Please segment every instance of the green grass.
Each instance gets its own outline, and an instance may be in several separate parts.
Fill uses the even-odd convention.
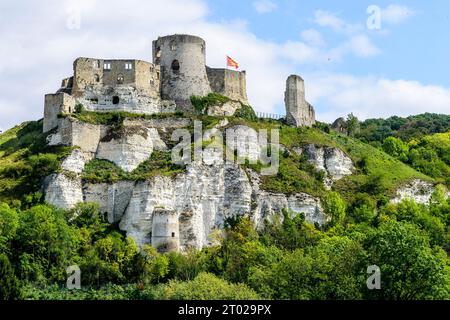
[[[42,120],[38,121],[26,122],[11,129],[0,135],[0,200],[9,203],[20,201],[24,202],[27,197],[39,191],[43,180],[46,176],[59,170],[60,164],[63,159],[68,156],[73,148],[59,146],[51,147],[47,145],[46,140],[47,134],[42,133]]]
[[[133,119],[162,119],[178,117],[182,117],[184,113],[180,112],[148,115],[144,114],[139,114],[121,111],[107,112],[101,112],[87,111],[83,109],[78,113],[74,113],[70,115],[83,122],[100,125],[121,125],[126,118]],[[61,117],[65,117],[67,115],[58,115]]]
[[[121,180],[138,181],[142,181],[150,179],[156,176],[172,176],[184,172],[185,168],[182,166],[176,165],[171,162],[171,153],[169,152],[154,151],[149,159],[142,163],[132,172],[126,172],[110,161],[98,159],[94,159],[87,163],[82,174],[82,180],[95,183],[113,183]]]
[[[413,179],[421,179],[433,182],[433,179],[417,171],[400,161],[393,158],[382,151],[360,141],[349,137],[339,135],[333,132],[328,134],[316,128],[296,128],[287,126],[276,120],[260,120],[255,122],[237,118],[231,118],[229,127],[237,124],[246,125],[255,129],[278,129],[280,134],[280,143],[290,151],[291,155],[287,157],[280,156],[279,175],[262,177],[262,188],[269,191],[286,193],[299,192],[304,192],[319,196],[323,195],[325,191],[318,183],[321,176],[313,169],[304,164],[304,158],[296,156],[292,149],[310,144],[340,148],[351,158],[357,168],[355,174],[346,177],[336,182],[333,188],[349,201],[353,200],[356,193],[361,192],[367,193],[377,199],[384,197],[392,197],[399,186]],[[261,166],[253,166],[258,172]]]
[[[209,107],[217,105],[221,106],[222,105],[227,102],[231,100],[231,99],[227,97],[217,93],[209,93],[209,94],[203,97],[199,96],[193,96],[190,98],[191,102],[194,107],[195,110],[200,114],[205,114],[207,111]]]

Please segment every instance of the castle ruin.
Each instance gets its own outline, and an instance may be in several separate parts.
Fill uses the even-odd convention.
[[[134,59],[123,59],[119,60],[111,59],[77,58],[73,65],[73,76],[63,80],[61,87],[55,94],[49,94],[45,95],[44,122],[44,132],[48,132],[58,125],[58,115],[74,113],[76,104],[81,104],[86,110],[103,112],[114,111],[124,111],[143,114],[172,113],[178,111],[192,111],[190,96],[204,96],[211,92],[215,92],[228,97],[233,100],[247,104],[246,81],[246,72],[217,68],[206,67],[206,48],[205,41],[199,37],[188,35],[171,35],[159,38],[153,42],[153,63]]]
[[[298,127],[303,126],[311,126],[315,124],[315,112],[313,107],[306,101],[305,96],[305,91],[304,80],[300,76],[296,75],[290,75],[286,82],[285,100],[286,114],[286,123],[290,125]]]

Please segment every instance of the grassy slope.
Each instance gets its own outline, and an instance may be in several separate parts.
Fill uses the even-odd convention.
[[[333,133],[327,134],[316,128],[294,128],[283,125],[275,121],[262,121],[255,123],[239,119],[233,119],[230,125],[237,124],[242,124],[250,126],[256,129],[280,129],[280,143],[289,149],[303,146],[307,144],[336,147],[341,149],[352,158],[353,162],[357,165],[357,171],[354,175],[344,178],[336,183],[334,188],[348,200],[352,200],[353,196],[358,192],[365,192],[375,196],[382,194],[389,197],[393,195],[395,190],[399,185],[416,178],[432,181],[428,176],[420,173],[403,163],[393,158],[382,151],[360,141]],[[299,165],[299,159],[295,159],[295,155],[287,158],[280,156],[280,171],[284,174],[276,176],[263,178],[263,187],[268,190],[280,192],[295,192],[302,191],[321,196],[325,190],[318,186],[310,170],[302,170],[303,165]],[[294,182],[286,186],[286,175],[291,175],[303,183]]]
[[[68,147],[50,147],[46,145],[46,138],[47,134],[42,134],[42,121],[33,121],[23,123],[0,134],[0,201],[11,202],[15,200],[23,200],[24,196],[34,193],[39,191],[42,180],[45,176],[57,170],[62,159],[68,155],[72,149]]]
[[[311,143],[317,145],[339,147],[350,156],[358,168],[356,174],[345,178],[335,184],[335,189],[341,193],[347,200],[351,200],[354,194],[358,192],[364,192],[378,196],[382,194],[390,197],[399,185],[414,178],[428,180],[432,179],[418,172],[374,147],[351,138],[341,136],[334,133],[327,134],[315,128],[294,128],[283,125],[276,121],[262,121],[254,122],[238,118],[230,118],[229,126],[237,124],[247,125],[256,129],[280,129],[280,143],[289,149]],[[27,172],[29,164],[28,159],[30,155],[43,152],[56,153],[59,160],[67,152],[67,148],[58,148],[51,150],[42,146],[45,137],[41,132],[41,122],[29,122],[11,129],[0,135],[0,200],[18,198],[17,191],[26,192],[21,186],[28,175],[20,175],[20,169],[17,175],[4,175],[5,169],[25,167]],[[306,192],[314,195],[321,196],[326,192],[321,182],[321,177],[303,157],[292,152],[288,155],[280,154],[280,169],[277,176],[262,177],[262,188],[270,191],[287,193]],[[169,165],[166,155],[156,153],[131,174],[126,174],[118,168],[114,164],[96,160],[86,167],[83,177],[88,180],[111,182],[121,179],[140,180],[152,177],[159,174],[175,174],[184,169]],[[83,114],[93,122],[97,122],[94,114]],[[219,121],[214,121],[208,116],[207,123],[204,128]],[[113,116],[104,114],[98,116],[109,120]],[[252,165],[254,169],[258,170],[258,165]]]

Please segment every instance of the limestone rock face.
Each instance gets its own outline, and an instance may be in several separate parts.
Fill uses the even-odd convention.
[[[411,199],[418,203],[424,204],[428,204],[431,196],[434,190],[433,184],[419,179],[415,179],[401,187],[397,190],[396,197],[390,201],[393,203],[398,203],[405,199]]]
[[[334,182],[343,178],[344,176],[351,175],[354,169],[355,169],[352,160],[341,150],[337,148],[327,147],[320,147],[310,144],[305,147],[303,151],[307,156],[309,160],[313,163],[317,170],[323,170],[326,174],[325,185],[329,189]],[[293,150],[300,154],[302,153],[295,150]]]
[[[70,155],[62,162],[61,167],[62,170],[69,171],[78,174],[82,173],[82,172],[87,161],[89,161],[92,157],[84,153],[83,153],[81,149],[74,149]]]
[[[253,219],[257,227],[260,228],[264,225],[264,220],[272,221],[273,216],[277,215],[279,216],[283,209],[288,209],[296,213],[304,213],[306,221],[313,223],[324,224],[328,219],[323,210],[319,199],[305,193],[299,193],[288,196],[284,194],[271,193],[259,189],[260,180],[258,174],[250,170],[248,171],[252,186],[253,193],[252,197],[254,200]]]
[[[64,174],[54,174],[49,176],[44,183],[45,200],[49,203],[61,208],[66,209],[70,209],[74,207],[77,203],[83,202],[82,185],[81,178],[77,177],[70,177]]]
[[[231,128],[227,129],[226,133],[226,137],[227,145],[230,141],[234,141],[236,147],[237,153],[238,158],[245,158],[251,161],[256,161],[260,159],[261,153],[261,147],[258,140],[258,133],[252,128],[242,125],[238,125]]]
[[[105,183],[101,183],[97,184],[87,183],[83,185],[83,196],[85,202],[90,202],[100,204],[100,212],[107,214],[108,222],[111,223],[116,223],[120,221],[131,198],[135,182],[129,181],[119,181],[116,183],[111,184]]]
[[[220,105],[210,106],[207,111],[208,116],[233,116],[236,111],[241,107],[241,103],[237,101],[231,101],[233,100],[226,102],[222,105]]]
[[[118,166],[125,171],[130,172],[137,168],[139,165],[150,157],[153,151],[153,142],[149,133],[146,128],[138,127],[128,127],[120,132],[104,138],[99,144],[96,156],[96,158],[108,160],[115,163]]]

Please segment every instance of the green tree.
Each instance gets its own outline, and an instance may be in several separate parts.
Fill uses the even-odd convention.
[[[19,218],[16,210],[12,209],[5,203],[0,203],[0,253],[9,251],[9,244],[11,240],[15,237],[17,230],[19,226]]]
[[[381,290],[367,291],[367,297],[398,300],[431,299],[448,299],[450,295],[448,284],[450,279],[446,255],[441,248],[430,248],[428,237],[414,225],[410,223],[391,220],[380,226],[378,231],[368,242],[368,263],[379,267],[381,271]]]
[[[334,226],[340,224],[342,224],[345,218],[346,212],[346,203],[337,192],[328,192],[325,196],[323,200],[323,206],[326,214],[328,214],[331,218],[330,224]]]
[[[158,283],[168,274],[169,270],[169,258],[165,255],[158,253],[155,248],[149,245],[144,245],[141,252],[142,258],[142,262],[143,278],[145,282],[150,283]]]
[[[11,300],[20,299],[21,297],[20,283],[15,274],[13,269],[7,256],[3,254],[0,254],[0,300]]]
[[[349,136],[354,136],[359,132],[360,128],[360,123],[357,117],[352,114],[354,113],[350,113],[347,117],[346,121],[347,125],[347,131]]]
[[[399,160],[404,162],[408,161],[408,157],[409,151],[408,145],[401,140],[397,138],[393,137],[389,137],[384,140],[382,147],[385,152],[395,158]]]

